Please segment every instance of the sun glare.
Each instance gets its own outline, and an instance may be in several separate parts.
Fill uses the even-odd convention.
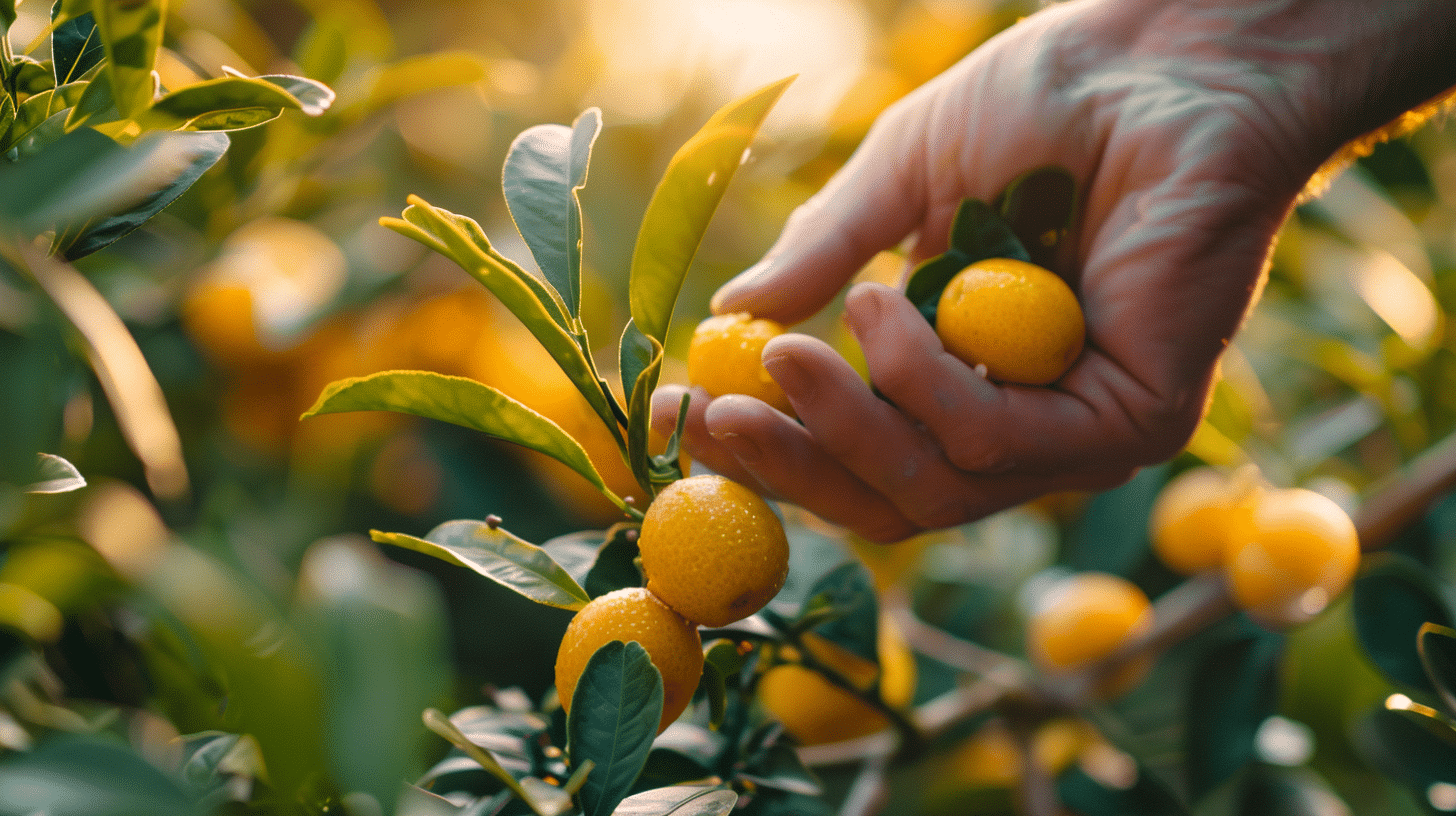
[[[729,99],[789,75],[798,75],[766,127],[792,129],[822,124],[854,82],[864,63],[869,40],[869,25],[859,5],[842,0],[592,0],[590,29],[604,60],[603,78],[592,103],[612,108],[614,115],[646,121],[663,116],[690,90],[704,90]]]

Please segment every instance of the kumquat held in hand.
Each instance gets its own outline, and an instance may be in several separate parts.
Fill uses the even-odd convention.
[[[702,474],[675,481],[660,492],[646,511],[637,543],[647,588],[686,618],[704,626],[724,626],[759,611],[782,587],[788,575],[789,545],[781,522],[769,504],[750,489],[716,474]]]
[[[791,416],[796,415],[785,394],[763,365],[761,359],[764,346],[772,338],[784,332],[784,327],[772,320],[754,317],[747,313],[739,312],[708,317],[697,326],[691,339],[687,358],[689,382],[704,388],[713,397],[729,394],[742,394],[754,397]]]
[[[983,366],[986,377],[999,382],[1029,385],[1048,385],[1060,378],[1081,354],[1085,341],[1085,324],[1082,310],[1073,291],[1058,275],[1040,266],[1009,258],[993,258],[974,262],[959,272],[942,291],[936,311],[935,329],[947,351],[973,367]]]

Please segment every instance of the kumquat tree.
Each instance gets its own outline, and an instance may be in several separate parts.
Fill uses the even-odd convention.
[[[1376,816],[1456,812],[1456,364],[1445,321],[1456,300],[1456,133],[1445,119],[1407,120],[1292,208],[1191,438],[1176,454],[1102,490],[1062,490],[893,542],[876,542],[694,458],[704,400],[745,394],[807,430],[815,422],[763,363],[767,346],[791,331],[822,339],[868,382],[874,367],[843,320],[844,298],[798,324],[708,305],[717,287],[764,255],[792,212],[876,137],[875,118],[995,36],[1038,19],[1035,3],[921,0],[569,0],[386,4],[357,0],[248,3],[229,0],[0,0],[0,416],[0,815],[695,816],[950,816]],[[950,202],[943,252],[905,246],[876,254],[854,279],[889,284],[946,363],[999,390],[1059,389],[1097,345],[1099,312],[1070,263],[1094,197],[1071,167],[1035,164],[994,169],[1009,181],[993,196]],[[653,393],[686,385],[673,423],[653,422]]]

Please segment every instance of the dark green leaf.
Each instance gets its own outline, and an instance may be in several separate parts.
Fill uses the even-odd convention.
[[[727,816],[732,812],[737,801],[737,794],[729,788],[686,785],[661,788],[642,792],[622,800],[613,812],[611,816]]]
[[[1255,736],[1260,726],[1276,709],[1279,687],[1276,681],[1284,638],[1271,633],[1257,632],[1220,644],[1203,655],[1192,674],[1187,703],[1185,768],[1192,799],[1197,800],[1221,784],[1255,756]]]
[[[801,616],[807,619],[813,616],[827,615],[828,619],[813,627],[813,631],[855,654],[873,662],[878,662],[877,638],[879,613],[872,578],[865,567],[855,559],[841,564],[822,576],[811,588]]]
[[[1125,788],[1115,788],[1104,786],[1075,765],[1057,779],[1058,795],[1063,805],[1081,816],[1185,816],[1190,812],[1167,788],[1141,769],[1132,785]]]
[[[1449,713],[1456,714],[1456,629],[1426,621],[1418,631],[1417,649],[1425,672]]]
[[[0,37],[4,37],[8,36],[9,28],[17,20],[16,5],[15,0],[0,0]]]
[[[1408,687],[1432,693],[1436,691],[1427,675],[1418,650],[1418,634],[1423,624],[1430,622],[1451,628],[1452,619],[1444,598],[1430,571],[1406,556],[1385,553],[1369,560],[1369,565],[1355,580],[1353,592],[1353,615],[1359,643],[1375,665],[1389,678]]]
[[[137,121],[146,129],[215,131],[239,130],[258,126],[278,117],[285,110],[304,110],[304,104],[285,89],[265,79],[234,76],[226,76],[200,82],[170,91],[155,101],[145,113],[134,114]]]
[[[54,82],[58,87],[81,79],[85,74],[104,60],[105,50],[94,16],[89,12],[59,25],[52,33],[52,66]],[[60,7],[57,3],[54,10],[59,13]]]
[[[50,60],[39,61],[27,56],[17,55],[12,66],[11,82],[17,94],[31,95],[55,88],[58,84],[55,78]]]
[[[156,88],[153,71],[157,54],[162,42],[166,0],[135,0],[131,2],[96,2],[92,9],[106,50],[107,68],[117,106],[123,117],[132,118],[144,112],[152,103]]]
[[[637,328],[635,322],[629,318],[619,342],[619,370],[623,392],[628,396],[629,403],[640,376],[653,362],[657,354],[661,353],[661,346]],[[632,416],[629,420],[629,427],[640,420]]]
[[[7,93],[0,92],[0,144],[9,144],[9,132],[13,125],[16,117],[16,109],[12,97]]]
[[[584,586],[588,594],[594,598],[617,589],[642,585],[642,576],[635,563],[638,552],[636,541],[636,527],[623,524],[613,528],[612,533],[600,547],[585,580]]]
[[[1374,765],[1383,772],[1408,783],[1422,791],[1432,783],[1456,784],[1456,734],[1448,721],[1441,719],[1431,710],[1377,708],[1360,724]]]
[[[746,656],[739,651],[738,642],[728,639],[719,639],[709,644],[705,650],[703,674],[699,687],[704,690],[709,703],[710,716],[709,720],[711,727],[716,729],[722,725],[726,716],[728,699],[727,694],[730,681],[736,682],[736,678],[746,662]]]
[[[1352,813],[1349,806],[1342,801],[1326,783],[1310,770],[1303,768],[1282,768],[1271,766],[1255,766],[1240,790],[1237,814],[1241,816],[1329,816]]]
[[[15,109],[15,117],[10,131],[0,143],[0,150],[7,150],[11,147],[17,145],[47,122],[57,117],[62,121],[68,116],[67,112],[84,93],[85,83],[73,83],[56,89],[43,91],[28,98]]]
[[[103,71],[96,74],[86,83],[86,87],[69,112],[65,124],[65,128],[68,133],[88,124],[95,125],[114,121],[119,118],[120,114],[116,107],[109,73]]]
[[[0,764],[0,812],[6,816],[41,813],[70,816],[109,816],[113,814],[148,814],[152,816],[199,816],[206,811],[196,797],[127,746],[95,736],[60,734],[44,741],[32,751],[8,754]]]
[[[571,128],[559,125],[539,125],[521,132],[512,143],[504,164],[503,187],[509,211],[547,281],[563,298],[569,315],[577,318],[580,307],[580,270],[582,247],[582,221],[579,192],[585,185],[592,147],[601,128],[600,112],[593,107],[581,114]]]
[[[45,453],[39,453],[34,481],[24,488],[26,492],[34,494],[54,494],[74,491],[86,486],[86,480],[73,464],[61,457]]]
[[[947,251],[922,262],[912,272],[906,284],[906,296],[933,325],[941,293],[954,277],[968,265],[984,259],[1002,257],[1029,260],[1029,255],[1011,229],[989,205],[976,199],[966,199],[959,205],[953,220]]]
[[[470,379],[421,371],[387,371],[364,377],[343,380],[330,384],[303,417],[342,412],[382,410],[395,411],[447,422],[480,431],[490,436],[512,442],[555,458],[574,470],[625,511],[630,512],[628,505],[608,488],[580,444],[552,421],[497,390]]]
[[[662,678],[643,647],[636,642],[611,641],[599,648],[589,660],[575,688],[567,721],[569,755],[575,767],[589,760],[595,764],[577,796],[584,816],[604,816],[611,813],[629,792],[645,764],[661,718],[663,701]]]
[[[735,171],[747,158],[749,145],[766,115],[793,78],[789,77],[764,87],[724,106],[676,152],[649,202],[635,244],[630,270],[629,297],[631,316],[639,330],[661,343],[665,341],[667,329],[684,277],[712,217]]]
[[[590,599],[585,591],[546,551],[484,521],[456,520],[438,525],[422,539],[404,534],[371,531],[372,538],[379,543],[390,544],[423,553],[472,570],[538,603],[570,610],[581,609]]]
[[[655,339],[648,337],[653,347],[653,358],[638,376],[635,384],[629,392],[628,417],[627,461],[638,483],[649,497],[656,494],[657,487],[653,485],[649,452],[650,430],[650,400],[661,370],[664,354],[661,346]]]
[[[740,776],[760,786],[806,796],[816,796],[823,794],[823,787],[820,781],[800,758],[797,750],[785,740],[775,740],[753,755],[746,764]]]
[[[1157,495],[1167,480],[1167,466],[1142,469],[1134,478],[1119,487],[1097,494],[1084,511],[1073,532],[1068,560],[1072,567],[1079,570],[1093,570],[1128,576],[1146,558],[1150,547],[1147,528],[1148,514]]]
[[[156,133],[143,137],[146,142],[168,143],[158,156],[171,155],[176,161],[169,171],[178,173],[171,180],[123,212],[100,218],[80,228],[69,228],[56,237],[56,250],[69,261],[81,258],[109,245],[130,233],[154,217],[178,198],[220,160],[230,146],[230,140],[226,133]],[[158,182],[164,182],[166,177],[159,177]]]
[[[1052,269],[1057,259],[1058,249],[1069,235],[1077,213],[1077,181],[1070,173],[1061,167],[1042,167],[1027,172],[1011,182],[995,202],[995,208],[1027,251],[1030,262]]]

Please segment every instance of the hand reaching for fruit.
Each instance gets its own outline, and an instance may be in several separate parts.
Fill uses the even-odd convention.
[[[740,312],[790,325],[821,309],[872,256],[913,236],[909,261],[915,264],[946,250],[953,213],[965,198],[990,200],[1017,175],[1035,167],[1060,166],[1080,183],[1078,220],[1050,265],[1073,286],[1086,318],[1086,350],[1052,387],[1028,387],[989,380],[949,352],[909,299],[889,286],[860,283],[846,293],[846,319],[865,352],[871,385],[824,342],[790,333],[766,342],[762,362],[786,394],[800,422],[748,396],[697,394],[687,420],[687,445],[696,461],[880,542],[973,519],[1049,491],[1108,488],[1182,448],[1200,420],[1219,357],[1258,296],[1273,238],[1297,197],[1324,163],[1350,142],[1425,104],[1456,83],[1456,63],[1436,57],[1452,35],[1440,0],[1376,5],[1359,0],[1319,0],[1307,4],[1144,0],[1081,0],[1049,6],[1015,25],[886,111],[841,173],[795,213],[765,259],[720,290],[714,312]],[[655,423],[670,428],[683,391],[665,387],[655,400]]]

